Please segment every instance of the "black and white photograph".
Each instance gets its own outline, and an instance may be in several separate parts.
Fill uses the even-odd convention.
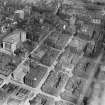
[[[105,105],[105,0],[0,0],[0,105]]]

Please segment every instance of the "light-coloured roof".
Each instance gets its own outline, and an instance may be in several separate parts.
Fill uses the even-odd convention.
[[[20,40],[18,40],[20,36],[19,37],[20,32],[26,32],[24,31],[19,29],[17,30],[16,30],[11,33],[4,38],[3,41],[4,42],[17,44],[19,41]]]

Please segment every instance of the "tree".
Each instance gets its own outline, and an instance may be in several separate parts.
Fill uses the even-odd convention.
[[[14,53],[15,54],[18,56],[21,54],[22,54],[21,48],[20,50],[19,48],[15,50]]]

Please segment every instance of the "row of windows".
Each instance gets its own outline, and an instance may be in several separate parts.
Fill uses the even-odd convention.
[[[5,43],[5,48],[10,49],[11,49],[11,44],[9,43]]]

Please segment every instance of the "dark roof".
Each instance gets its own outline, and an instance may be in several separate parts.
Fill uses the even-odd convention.
[[[27,73],[25,77],[29,78],[30,80],[34,80],[36,78],[38,80],[40,80],[45,73],[47,69],[46,68],[39,65],[35,65],[37,66],[33,68],[32,67],[29,73]]]
[[[32,11],[36,11],[42,13],[44,12],[49,13],[54,11],[50,8],[43,8],[35,6],[32,6]]]

